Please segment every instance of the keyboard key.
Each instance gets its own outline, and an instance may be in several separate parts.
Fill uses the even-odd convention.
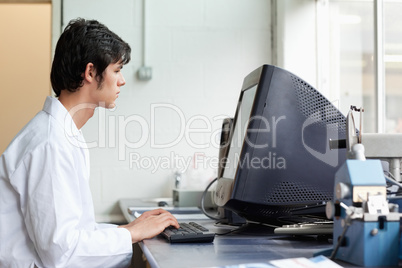
[[[211,232],[206,228],[199,224],[194,222],[190,222],[188,223],[179,223],[180,227],[181,228],[177,229],[171,226],[165,229],[161,234],[164,237],[171,243],[198,243],[213,242],[215,234]]]

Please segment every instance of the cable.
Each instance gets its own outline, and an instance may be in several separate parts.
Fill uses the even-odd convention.
[[[402,184],[394,179],[394,177],[392,173],[388,172],[386,172],[388,175],[385,174],[385,172],[384,172],[384,176],[388,185],[393,185],[397,186],[398,188],[399,189],[395,191],[389,190],[392,186],[389,186],[391,187],[387,188],[387,191],[389,191],[387,196],[390,197],[396,196],[400,197],[402,194]]]
[[[247,224],[253,224],[257,225],[264,226],[272,228],[276,228],[281,227],[276,225],[266,223],[260,222],[247,221]]]
[[[206,194],[207,194],[209,189],[218,179],[219,178],[215,178],[208,184],[203,193],[201,199],[201,211],[209,218],[218,221],[222,219],[209,214],[206,210],[204,205],[205,201]],[[248,221],[248,222],[242,225],[237,228],[224,233],[214,233],[217,235],[226,235],[239,231],[248,227],[251,223],[258,224],[262,226],[267,226],[273,228],[279,227],[277,226],[263,223],[255,222]]]
[[[338,239],[336,246],[333,251],[331,255],[330,254],[330,259],[333,260],[335,259],[337,252],[343,241],[345,237],[347,231],[350,225],[352,220],[352,216],[355,212],[348,207],[343,203],[341,201],[340,206],[344,208],[347,215],[345,219],[344,224],[345,224],[341,235]],[[350,211],[350,213],[347,212]],[[334,237],[333,239],[335,239]]]
[[[218,218],[209,214],[206,210],[204,205],[206,194],[207,194],[209,189],[212,185],[214,183],[219,179],[217,178],[216,178],[210,182],[204,191],[201,198],[201,209],[204,214],[209,218],[215,220],[220,220],[220,218]]]
[[[334,260],[336,256],[338,250],[342,243],[345,236],[347,229],[348,231],[349,225],[350,224],[345,224],[343,231],[330,257],[331,260]]]
[[[221,236],[230,234],[241,230],[244,229],[249,226],[249,223],[246,223],[242,225],[237,228],[224,233],[214,233],[217,235]]]
[[[384,174],[384,176],[386,180],[387,181],[392,184],[399,186],[401,188],[402,188],[402,184],[395,180],[394,176],[391,174],[393,173],[387,172],[389,176],[388,176]]]

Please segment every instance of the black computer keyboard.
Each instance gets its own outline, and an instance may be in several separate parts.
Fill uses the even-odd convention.
[[[171,226],[165,229],[161,234],[164,237],[171,243],[182,243],[187,242],[187,243],[191,242],[195,243],[206,242],[213,242],[215,234],[211,232],[206,228],[194,222],[189,222],[187,223],[179,223],[180,227],[181,228],[177,229]]]

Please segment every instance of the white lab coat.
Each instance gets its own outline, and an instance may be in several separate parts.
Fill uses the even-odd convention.
[[[132,243],[129,231],[111,224],[96,224],[94,216],[94,210],[88,181],[89,177],[89,166],[88,155],[81,132],[76,127],[64,106],[55,98],[47,97],[44,107],[17,135],[0,158],[0,267],[31,267],[35,265],[39,267],[126,267],[130,262],[132,254]]]

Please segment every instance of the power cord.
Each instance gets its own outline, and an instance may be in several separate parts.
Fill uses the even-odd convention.
[[[236,231],[240,231],[248,227],[249,225],[249,223],[246,223],[232,230],[222,233],[215,233],[216,235],[221,236],[227,235],[233,233],[238,232]]]
[[[205,206],[205,200],[206,194],[207,194],[209,189],[218,179],[219,178],[215,178],[215,179],[211,181],[205,189],[202,195],[201,200],[201,210],[204,214],[205,215],[209,218],[215,220],[219,220],[221,219],[213,215],[211,215],[206,211]]]
[[[221,221],[220,220],[222,219],[210,214],[206,211],[205,204],[205,199],[209,189],[218,179],[219,178],[215,178],[208,184],[203,193],[201,197],[201,211],[202,211],[204,215],[213,220]],[[277,226],[263,223],[251,222],[253,221],[249,221],[244,224],[239,226],[239,227],[232,230],[228,231],[224,233],[216,233],[216,235],[226,235],[240,231],[246,228],[252,224],[258,224],[262,226],[265,226],[273,228],[279,227]]]

